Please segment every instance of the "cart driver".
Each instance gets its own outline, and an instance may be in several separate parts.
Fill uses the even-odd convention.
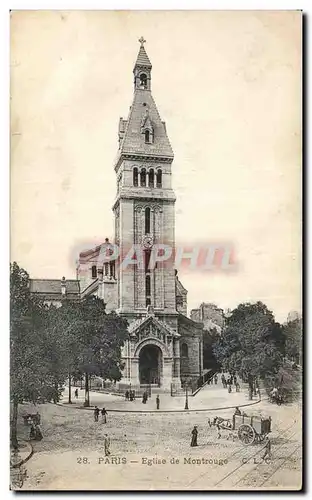
[[[234,415],[241,415],[241,412],[238,406],[237,408],[236,406],[235,410]]]

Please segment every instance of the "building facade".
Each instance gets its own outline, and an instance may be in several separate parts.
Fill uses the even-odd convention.
[[[172,165],[174,156],[168,137],[165,123],[161,119],[151,92],[152,82],[152,66],[144,47],[144,39],[141,44],[133,72],[134,78],[134,96],[127,119],[120,118],[118,133],[119,146],[114,166],[117,183],[117,192],[113,207],[115,226],[114,244],[119,248],[119,259],[114,259],[114,247],[107,238],[104,244],[80,254],[77,275],[80,299],[94,293],[105,301],[107,313],[113,310],[127,319],[129,326],[129,338],[123,349],[124,370],[122,384],[134,387],[154,386],[165,391],[178,391],[185,380],[193,381],[202,376],[203,365],[202,342],[202,324],[187,318],[187,291],[180,282],[173,265],[163,262],[154,263],[156,252],[163,245],[175,248],[175,195],[172,185]]]

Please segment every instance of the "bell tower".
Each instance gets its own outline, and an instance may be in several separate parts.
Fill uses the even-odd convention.
[[[121,259],[124,263],[132,258],[137,259],[137,264],[120,265],[118,269],[118,312],[127,316],[130,321],[144,315],[148,307],[152,307],[156,316],[170,323],[176,329],[175,273],[172,265],[164,265],[160,262],[153,268],[149,265],[152,252],[156,245],[166,244],[174,250],[175,242],[174,230],[175,222],[175,196],[172,186],[171,168],[174,156],[167,134],[165,123],[161,119],[151,92],[151,76],[152,66],[144,46],[145,40],[141,36],[138,55],[133,69],[134,79],[134,96],[127,119],[120,118],[118,135],[119,139],[119,147],[115,164],[115,169],[117,180],[117,194],[113,208],[115,219],[115,242],[119,246]],[[133,248],[136,253],[131,255]]]

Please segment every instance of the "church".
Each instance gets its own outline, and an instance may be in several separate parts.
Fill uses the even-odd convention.
[[[100,258],[103,248],[111,248],[107,237],[104,245],[80,253],[76,280],[31,280],[31,291],[45,298],[46,302],[61,303],[63,297],[79,300],[91,295],[96,295],[105,301],[107,312],[115,311],[127,319],[129,326],[129,338],[123,349],[122,356],[124,364],[123,377],[119,387],[143,387],[147,385],[158,388],[160,392],[178,392],[185,381],[195,384],[203,374],[203,325],[187,317],[187,291],[180,281],[174,267],[159,262],[154,266],[149,265],[154,245],[166,244],[175,249],[175,195],[172,184],[172,165],[174,156],[167,133],[166,124],[161,118],[152,95],[152,66],[144,46],[145,40],[141,37],[139,52],[133,69],[134,81],[134,96],[127,119],[120,118],[118,132],[118,150],[114,166],[117,183],[117,194],[112,206],[115,223],[114,244],[118,246],[120,255],[125,255],[133,247],[142,249],[143,265],[129,265],[125,270],[120,264],[120,259],[106,261]]]

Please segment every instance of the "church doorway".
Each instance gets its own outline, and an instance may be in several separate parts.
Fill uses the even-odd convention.
[[[162,373],[162,352],[160,348],[155,345],[145,345],[141,350],[139,356],[139,368],[140,384],[144,385],[148,384],[160,386],[161,379]]]

